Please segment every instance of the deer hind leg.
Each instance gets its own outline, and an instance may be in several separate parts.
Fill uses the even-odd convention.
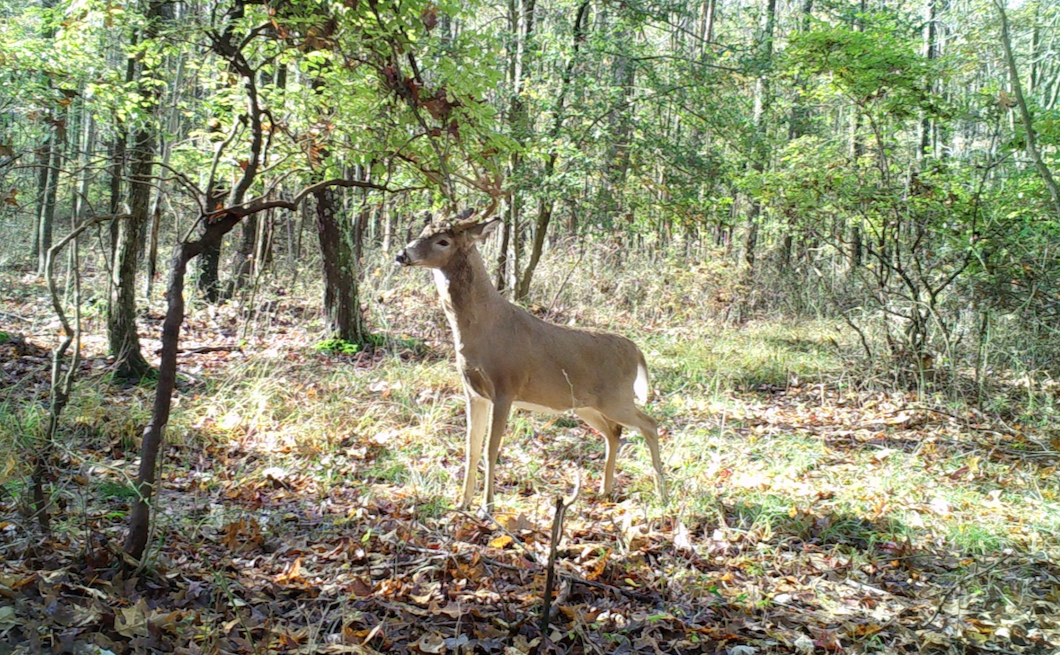
[[[473,500],[477,471],[483,448],[483,440],[488,426],[490,402],[486,399],[466,393],[467,431],[465,449],[465,473],[463,494],[461,504],[462,509],[468,507]]]
[[[664,503],[668,502],[668,491],[661,459],[658,436],[657,421],[631,404],[625,407],[615,408],[609,408],[604,414],[608,419],[632,429],[637,429],[644,437],[651,455],[653,465],[656,475],[657,492]]]
[[[620,438],[622,429],[621,425],[609,420],[597,410],[590,408],[582,408],[574,412],[588,424],[604,436],[606,445],[605,456],[604,476],[601,485],[600,493],[605,496],[609,496],[613,491],[617,454],[621,444]]]
[[[495,473],[502,440],[506,427],[512,403],[511,399],[506,397],[494,397],[491,410],[490,415],[487,447],[485,503],[486,510],[492,510],[493,505]]]

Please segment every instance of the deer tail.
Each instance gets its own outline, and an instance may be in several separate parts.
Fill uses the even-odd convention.
[[[642,404],[646,403],[648,399],[649,389],[649,379],[646,361],[642,353],[638,351],[638,358],[637,375],[634,384],[634,391],[637,401]]]

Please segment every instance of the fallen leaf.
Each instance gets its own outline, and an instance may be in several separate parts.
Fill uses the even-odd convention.
[[[114,626],[117,632],[122,635],[131,638],[140,636],[145,637],[149,635],[148,624],[148,618],[149,610],[145,600],[141,598],[134,606],[122,609],[115,615]]]
[[[446,649],[445,640],[439,633],[431,633],[429,634],[424,634],[416,644],[416,646],[421,652],[428,653],[444,653]]]
[[[0,608],[0,633],[21,624],[16,618],[14,606],[4,606]]]
[[[295,561],[286,567],[284,572],[277,576],[276,579],[277,584],[286,585],[304,581],[301,572],[301,564],[302,560],[299,556]]]
[[[514,540],[512,536],[505,534],[492,540],[489,544],[490,547],[495,548],[503,548],[511,544]]]

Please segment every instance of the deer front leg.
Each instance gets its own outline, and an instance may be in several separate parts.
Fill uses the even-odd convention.
[[[466,391],[466,407],[467,429],[465,449],[465,473],[463,494],[460,508],[467,508],[473,500],[477,470],[482,452],[484,436],[488,426],[490,401],[481,397],[475,396]]]
[[[503,396],[493,398],[492,408],[490,419],[487,449],[486,476],[485,507],[488,511],[492,511],[493,507],[495,473],[501,444],[511,407],[511,399]]]

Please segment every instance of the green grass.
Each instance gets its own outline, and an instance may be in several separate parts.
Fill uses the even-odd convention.
[[[727,273],[709,270],[646,278],[633,267],[606,278],[590,268],[575,270],[566,286],[552,272],[544,276],[532,301],[567,323],[607,328],[634,338],[646,354],[652,374],[652,398],[646,409],[666,431],[661,446],[674,499],[664,508],[655,496],[652,465],[641,436],[629,433],[618,463],[618,507],[634,507],[646,517],[674,516],[688,524],[743,530],[756,538],[805,540],[855,550],[886,542],[943,543],[962,552],[984,553],[1007,547],[1059,550],[1060,516],[1057,478],[1004,458],[975,440],[983,435],[948,427],[936,442],[934,432],[888,424],[907,397],[899,393],[853,389],[844,354],[854,345],[832,322],[761,320],[731,326],[709,311],[710,301],[695,302]],[[260,472],[276,466],[296,478],[296,486],[320,497],[349,488],[364,488],[375,496],[411,498],[424,516],[439,516],[457,503],[463,477],[464,403],[446,325],[426,278],[383,278],[388,301],[374,307],[374,321],[397,337],[375,338],[369,361],[329,355],[352,350],[306,333],[274,345],[268,333],[252,335],[248,355],[196,377],[178,394],[166,439],[177,471],[184,453],[233,451],[232,462],[201,483],[206,491],[237,485],[271,484]],[[514,412],[506,434],[497,478],[499,510],[546,514],[555,493],[570,493],[578,470],[589,502],[595,503],[604,457],[603,440],[574,418]],[[119,390],[92,382],[79,387],[64,420],[93,445],[118,445],[130,459],[149,414],[153,390],[139,386]],[[0,404],[0,446],[31,433],[40,416],[30,406],[19,406],[18,431],[7,428],[11,408]],[[1013,441],[1011,451],[1035,446]]]
[[[47,411],[40,402],[32,402],[16,403],[13,399],[0,402],[0,457],[0,485],[7,485],[27,473],[26,467],[29,460],[21,454],[31,452],[43,436],[47,423]]]
[[[108,480],[104,480],[98,482],[95,486],[95,491],[101,496],[105,498],[132,501],[138,498],[138,493],[133,487],[127,484]]]

